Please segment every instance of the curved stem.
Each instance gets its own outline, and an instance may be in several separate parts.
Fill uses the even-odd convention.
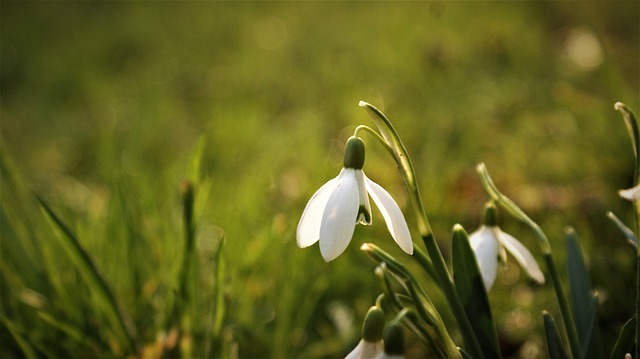
[[[510,199],[499,191],[491,179],[484,163],[480,163],[476,168],[480,176],[483,186],[493,200],[514,217],[529,226],[539,240],[544,259],[548,269],[552,282],[557,301],[559,306],[566,331],[571,351],[574,358],[580,357],[580,347],[574,320],[567,299],[566,293],[562,284],[559,273],[553,259],[551,247],[548,238],[539,226],[527,215]]]
[[[428,220],[416,179],[415,170],[408,154],[394,127],[385,115],[379,109],[361,100],[359,105],[365,109],[374,121],[386,143],[385,148],[390,147],[392,156],[396,163],[403,179],[413,207],[421,236],[431,259],[438,284],[446,297],[460,328],[469,353],[475,358],[483,358],[483,352],[464,309],[462,302],[458,295],[447,267]]]
[[[634,187],[640,184],[640,132],[637,120],[633,112],[624,104],[620,102],[615,102],[614,108],[622,113],[626,125],[631,139],[636,160],[634,178]],[[640,246],[638,246],[636,252],[636,318],[640,317]],[[635,219],[635,226],[636,234],[640,233],[640,205],[636,199],[633,204]],[[640,343],[640,320],[636,320],[636,343]],[[640,358],[640,345],[636,344],[635,357]]]

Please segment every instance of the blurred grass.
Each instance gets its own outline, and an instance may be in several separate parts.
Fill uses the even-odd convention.
[[[638,8],[635,1],[598,2],[412,2],[340,3],[238,2],[0,3],[2,199],[1,258],[2,357],[24,356],[30,350],[38,356],[107,356],[124,354],[79,273],[64,253],[31,192],[39,193],[73,231],[137,326],[144,345],[159,343],[175,295],[184,244],[179,183],[190,176],[200,137],[204,142],[194,221],[201,279],[194,284],[199,308],[208,314],[214,300],[216,247],[224,235],[226,313],[222,338],[205,337],[208,316],[192,317],[194,351],[228,355],[236,344],[241,357],[299,357],[340,355],[356,337],[360,321],[380,290],[372,271],[374,265],[357,250],[362,241],[373,241],[399,257],[377,215],[372,228],[359,227],[347,253],[327,266],[315,247],[300,251],[295,244],[295,228],[304,205],[315,190],[340,170],[343,143],[357,124],[370,122],[356,103],[364,99],[385,111],[399,131],[416,166],[428,213],[444,252],[448,252],[451,226],[458,221],[471,231],[478,223],[485,198],[473,169],[477,162],[484,161],[500,187],[545,228],[564,269],[564,225],[572,224],[580,235],[594,287],[601,291],[603,339],[607,348],[632,311],[625,279],[632,277],[632,254],[604,213],[610,209],[630,223],[630,205],[617,198],[616,190],[631,185],[633,156],[624,125],[612,106],[617,100],[640,112]],[[502,343],[513,355],[534,356],[543,343],[542,309],[558,313],[549,288],[530,288],[510,263],[490,296]],[[400,179],[383,150],[369,140],[366,173],[405,202]],[[532,235],[508,220],[503,226],[538,253]]]

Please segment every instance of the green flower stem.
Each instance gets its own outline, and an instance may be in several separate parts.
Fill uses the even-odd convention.
[[[557,301],[559,306],[566,331],[571,351],[574,358],[580,357],[580,347],[574,320],[567,299],[566,293],[562,284],[559,273],[552,256],[551,246],[547,237],[538,224],[529,217],[511,200],[500,192],[491,179],[484,163],[480,163],[476,168],[480,176],[483,185],[489,196],[505,210],[517,219],[529,226],[539,240],[544,259],[548,269],[552,282]]]
[[[394,320],[403,322],[420,338],[431,347],[436,354],[438,358],[447,358],[446,355],[434,341],[424,326],[419,325],[419,318],[411,308],[406,308],[406,307],[399,311]]]
[[[636,160],[635,166],[634,187],[640,184],[640,132],[637,120],[633,112],[624,104],[620,102],[616,102],[614,105],[614,109],[621,112],[631,138],[631,139]],[[636,255],[636,317],[640,319],[640,246],[637,246]],[[640,205],[636,199],[633,203],[635,218],[635,226],[636,234],[640,233]],[[640,343],[640,320],[636,320],[636,343]],[[636,344],[635,354],[634,358],[640,358],[640,345]]]
[[[433,304],[422,287],[420,287],[415,278],[406,268],[403,264],[399,262],[393,257],[375,245],[373,244],[365,243],[361,248],[377,261],[382,262],[381,267],[383,271],[391,273],[396,280],[409,292],[416,309],[421,318],[429,325],[433,327],[437,335],[444,345],[448,358],[458,358],[462,359],[462,355],[448,333],[443,321]],[[390,284],[386,282],[387,290],[391,293]],[[400,305],[401,309],[404,306]]]
[[[482,350],[454,286],[453,282],[428,220],[416,179],[415,171],[405,148],[392,124],[383,113],[373,106],[361,100],[359,105],[364,108],[374,121],[386,143],[385,147],[389,149],[397,165],[403,179],[416,215],[419,231],[432,261],[434,272],[441,289],[450,304],[459,326],[469,353],[475,358],[483,358]]]

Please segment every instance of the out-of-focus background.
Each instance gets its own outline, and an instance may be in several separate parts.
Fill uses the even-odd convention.
[[[2,356],[92,356],[135,355],[119,342],[82,270],[71,259],[59,232],[40,209],[33,193],[40,195],[72,229],[136,327],[144,355],[170,342],[172,333],[165,330],[177,289],[184,244],[180,181],[190,177],[199,142],[202,146],[201,186],[196,186],[196,241],[198,282],[193,284],[201,314],[180,323],[181,353],[214,356],[267,357],[333,357],[345,354],[358,339],[362,318],[381,290],[373,271],[375,263],[357,249],[362,242],[372,241],[413,267],[414,263],[393,244],[378,212],[371,227],[358,226],[349,249],[334,262],[324,264],[317,247],[297,249],[294,232],[305,204],[316,189],[340,171],[344,142],[358,124],[374,125],[357,103],[362,99],[382,109],[393,122],[414,162],[429,217],[446,257],[449,249],[450,229],[457,222],[472,232],[480,223],[483,203],[487,200],[473,167],[485,161],[497,185],[547,231],[560,267],[564,271],[564,226],[576,227],[594,286],[600,294],[603,341],[609,348],[621,326],[633,314],[633,252],[604,213],[610,209],[631,225],[631,205],[618,197],[617,190],[632,185],[634,157],[624,123],[612,105],[619,100],[640,112],[639,28],[640,10],[636,1],[580,2],[334,2],[324,3],[272,2],[6,2],[1,3],[0,39],[2,187],[0,290]],[[546,355],[541,313],[544,308],[560,318],[550,286],[533,286],[511,260],[501,273],[490,295],[504,356],[537,357]],[[366,174],[394,194],[413,228],[416,224],[394,163],[373,139],[367,138]],[[525,242],[544,269],[533,234],[505,215],[502,228]],[[427,277],[419,274],[456,337],[457,329],[440,293]],[[223,291],[224,314],[220,332],[209,324],[216,288]],[[217,248],[223,237],[224,275],[216,276]],[[429,355],[421,343],[410,342],[408,357]]]

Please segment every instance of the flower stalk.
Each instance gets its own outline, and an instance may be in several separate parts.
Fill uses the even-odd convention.
[[[538,224],[536,223],[528,216],[510,199],[499,191],[491,179],[484,163],[477,164],[476,169],[481,179],[483,186],[491,198],[505,210],[517,219],[529,226],[539,240],[544,259],[549,272],[556,297],[561,313],[568,339],[572,355],[575,358],[581,357],[581,352],[574,320],[558,270],[553,259],[551,248],[547,237]]]
[[[406,187],[417,221],[420,234],[431,259],[435,275],[442,291],[450,304],[464,338],[469,353],[475,358],[483,358],[482,350],[465,311],[462,303],[456,292],[452,279],[428,220],[417,182],[414,168],[406,149],[401,141],[397,132],[389,120],[380,110],[368,103],[360,101],[359,106],[365,109],[372,118],[378,128],[387,148],[390,152],[397,165]]]
[[[448,358],[463,358],[460,353],[448,332],[441,317],[423,288],[418,283],[411,273],[405,266],[390,255],[375,245],[366,242],[361,248],[375,260],[382,263],[380,267],[382,272],[389,272],[406,289],[410,296],[417,312],[424,322],[433,327],[438,337],[442,342]],[[385,283],[386,289],[393,297],[390,283]],[[400,303],[396,303],[398,308],[406,308]]]
[[[631,139],[636,161],[635,163],[634,178],[634,187],[640,185],[640,131],[637,120],[633,112],[624,104],[620,102],[616,102],[614,105],[614,109],[621,112]],[[636,246],[636,318],[640,317],[640,246]],[[640,204],[637,199],[632,201],[634,210],[635,220],[635,232],[636,234],[640,233]],[[640,320],[636,322],[636,343],[640,343]],[[632,357],[640,358],[640,345],[636,344],[635,355]]]

